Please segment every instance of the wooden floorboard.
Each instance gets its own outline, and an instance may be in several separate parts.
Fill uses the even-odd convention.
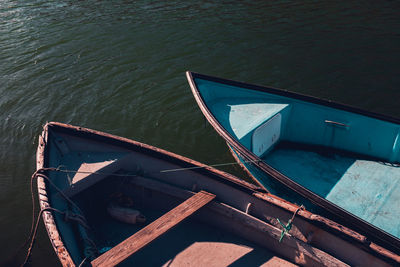
[[[208,203],[214,199],[215,195],[204,191],[200,191],[170,211],[119,244],[97,258],[91,262],[92,266],[114,266],[118,264],[163,234]]]

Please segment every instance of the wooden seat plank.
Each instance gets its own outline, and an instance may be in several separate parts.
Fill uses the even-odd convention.
[[[186,218],[214,199],[215,195],[204,191],[200,191],[158,219],[134,234],[91,262],[92,266],[115,266],[160,236],[181,222]]]

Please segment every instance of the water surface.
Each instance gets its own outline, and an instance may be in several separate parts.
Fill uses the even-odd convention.
[[[208,164],[234,162],[223,140],[205,122],[190,92],[184,73],[189,70],[236,80],[278,87],[336,101],[400,118],[400,21],[398,17],[400,6],[397,1],[350,1],[335,3],[284,1],[254,1],[247,3],[240,1],[167,1],[61,1],[35,0],[30,1],[4,0],[0,2],[0,157],[0,230],[0,260],[12,255],[29,234],[31,213],[30,188],[30,177],[35,168],[35,150],[42,125],[47,121],[60,121],[104,131],[134,139],[178,153]],[[42,224],[32,259],[33,266],[54,266],[58,263]],[[224,169],[240,176],[244,175],[237,166],[231,166]]]

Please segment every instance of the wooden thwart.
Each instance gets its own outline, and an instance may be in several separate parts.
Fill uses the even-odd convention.
[[[115,266],[163,234],[208,203],[214,199],[216,195],[203,191],[201,191],[196,194],[185,201],[147,226],[120,243],[91,262],[92,266]]]

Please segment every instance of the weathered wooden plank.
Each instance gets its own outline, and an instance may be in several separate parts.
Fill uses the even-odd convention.
[[[215,198],[215,195],[204,191],[200,191],[176,207],[133,235],[114,247],[91,262],[92,266],[115,266],[163,234],[208,203]]]
[[[279,255],[297,264],[315,266],[348,266],[346,263],[323,251],[295,237],[292,232],[286,235],[282,242],[278,242],[281,233],[281,229],[224,203],[213,201],[206,206],[205,211],[208,210],[208,214],[205,218],[213,217],[218,226],[215,226],[254,242]],[[134,185],[146,188],[180,198],[188,198],[195,193],[174,186],[150,179],[142,177],[136,177],[130,181]],[[375,265],[379,265],[385,266],[385,263],[376,258],[366,258],[365,262],[369,263],[374,262]],[[360,253],[359,250],[356,254]]]

